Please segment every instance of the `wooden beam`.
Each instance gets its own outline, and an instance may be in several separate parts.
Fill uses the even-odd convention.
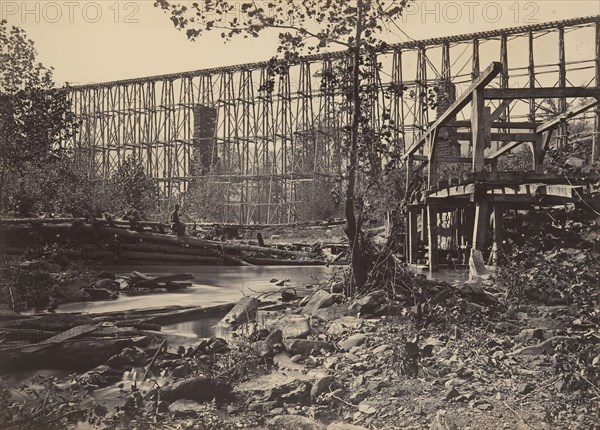
[[[471,101],[473,91],[483,88],[497,76],[503,68],[500,62],[494,62],[485,70],[479,76],[461,96],[457,98],[455,102],[436,120],[432,126],[428,128],[425,132],[406,152],[403,157],[404,159],[418,150],[425,142],[426,137],[432,133],[434,129],[443,125],[444,125],[467,105]]]
[[[438,209],[436,205],[432,204],[428,204],[427,207],[428,221],[427,225],[428,231],[429,262],[429,268],[432,272],[438,270],[438,248],[437,221]]]
[[[528,129],[533,130],[540,124],[533,122],[527,122],[505,121],[498,121],[490,123],[490,128],[516,129]],[[445,127],[453,127],[457,128],[462,127],[470,128],[470,121],[460,120],[461,121],[456,121],[446,124]]]
[[[509,141],[528,142],[532,142],[536,140],[536,135],[533,133],[490,133],[490,141]],[[471,133],[456,133],[456,139],[460,141],[471,141]]]
[[[581,97],[600,97],[600,88],[596,87],[567,87],[563,88],[551,87],[541,87],[537,88],[512,88],[502,89],[496,88],[484,89],[484,99],[524,99],[547,98],[559,98],[568,97],[572,98]]]
[[[519,146],[524,142],[522,141],[513,141],[505,145],[496,151],[487,157],[487,158],[491,160],[495,160],[502,155],[508,152],[509,152]]]
[[[484,158],[484,151],[490,141],[490,130],[487,124],[487,114],[484,101],[482,89],[474,89],[472,93],[472,112],[471,117],[472,149],[472,171],[475,172],[482,171],[485,163]]]
[[[418,242],[418,237],[417,218],[418,216],[417,209],[413,208],[409,208],[408,213],[408,263],[410,264],[415,263],[417,258]]]
[[[569,110],[540,125],[535,129],[536,133],[541,133],[555,128],[565,121],[586,111],[591,108],[597,106],[600,102],[597,98],[592,100],[588,101],[580,106],[570,108]]]
[[[505,100],[503,100],[499,106],[490,114],[489,120],[490,124],[497,120],[505,113],[506,109],[510,104],[513,101],[509,99]]]

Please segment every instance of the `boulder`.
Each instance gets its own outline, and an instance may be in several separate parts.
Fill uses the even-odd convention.
[[[285,315],[276,319],[267,319],[264,323],[266,327],[271,330],[279,329],[281,332],[282,338],[305,338],[312,333],[309,321],[306,317],[299,315]]]
[[[330,306],[334,303],[335,299],[333,295],[323,290],[317,290],[311,297],[301,311],[306,315],[313,315],[313,313],[319,309]]]
[[[272,427],[277,429],[296,430],[326,430],[325,425],[313,419],[306,417],[298,415],[277,415],[267,422]]]
[[[361,298],[355,300],[350,306],[349,311],[353,314],[362,314],[360,315],[368,314],[372,312],[380,305],[384,303],[386,299],[386,295],[385,291],[381,290],[377,290],[372,292]]]
[[[320,319],[324,321],[330,321],[338,319],[348,314],[348,309],[347,305],[341,304],[334,304],[334,305],[324,308],[319,309],[312,313],[312,317]]]
[[[347,339],[343,341],[339,342],[339,347],[345,351],[350,351],[351,348],[362,345],[366,340],[367,336],[363,334],[356,334],[351,336]]]
[[[271,389],[268,398],[269,401],[279,401],[285,403],[303,403],[308,402],[311,392],[311,384],[306,381],[294,380],[294,381],[282,384]]]
[[[308,356],[313,350],[318,350],[316,351],[324,350],[332,353],[335,349],[333,345],[329,343],[314,340],[298,339],[288,339],[284,341],[284,345],[287,352],[292,356],[299,354],[304,356]]]
[[[161,399],[171,402],[182,399],[187,400],[193,400],[199,402],[211,401],[215,399],[219,400],[227,398],[230,392],[230,387],[204,376],[199,376],[191,378],[169,385],[163,387],[160,391]]]
[[[324,393],[330,392],[342,387],[342,385],[332,376],[326,376],[315,381],[311,389],[310,395],[313,399]]]
[[[112,291],[117,291],[120,289],[120,285],[117,281],[110,279],[102,279],[95,281],[92,285],[93,288],[98,289],[104,289]]]
[[[278,344],[282,344],[283,339],[283,335],[282,330],[278,329],[274,329],[276,330],[272,330],[266,338],[265,341],[266,342],[272,347]]]
[[[135,346],[125,348],[118,354],[111,357],[107,362],[108,365],[114,368],[121,368],[125,366],[141,366],[145,365],[148,360],[147,354],[141,349]]]
[[[85,288],[83,291],[84,291],[89,295],[92,300],[112,300],[117,298],[118,294],[106,289]]]
[[[91,296],[76,285],[60,285],[56,284],[53,288],[54,293],[61,299],[63,299],[67,302],[76,302],[87,301],[91,299]]]

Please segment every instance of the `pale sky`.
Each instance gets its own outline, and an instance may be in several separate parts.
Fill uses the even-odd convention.
[[[147,76],[265,60],[274,55],[276,46],[275,39],[263,38],[244,40],[240,38],[225,45],[217,32],[207,34],[193,42],[188,40],[184,33],[176,30],[166,14],[153,6],[154,0],[131,1],[123,0],[0,0],[0,19],[7,19],[10,24],[24,28],[36,45],[39,59],[45,66],[53,66],[55,80],[59,85],[64,83],[81,84]],[[401,28],[411,38],[420,39],[538,23],[600,14],[600,0],[549,0],[527,1],[504,0],[490,1],[453,1],[421,0],[413,3],[407,12]],[[389,34],[389,43],[397,43],[408,39],[399,29]]]

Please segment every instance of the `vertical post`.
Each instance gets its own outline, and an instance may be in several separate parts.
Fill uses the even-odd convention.
[[[474,37],[473,42],[472,67],[472,69],[471,76],[473,81],[477,79],[478,78],[480,73],[479,50],[479,39]]]
[[[418,242],[417,217],[417,209],[413,208],[409,208],[408,217],[408,263],[411,264],[415,263],[417,258]]]
[[[598,153],[600,152],[598,146],[600,143],[600,105],[596,106],[595,113],[595,123],[592,148],[592,161],[597,161],[600,157]],[[596,50],[595,57],[595,83],[596,87],[600,87],[600,20],[595,23],[595,46]]]
[[[484,103],[483,91],[475,89],[473,93],[472,100],[472,106],[471,125],[473,152],[472,165],[473,173],[484,171],[484,150],[489,145],[491,137],[490,130],[490,124],[487,124],[486,111]],[[482,253],[485,249],[488,223],[488,203],[484,200],[478,199],[485,199],[485,187],[483,190],[484,196],[478,196],[479,192],[475,190],[476,203],[475,210],[475,217],[473,231],[473,241],[471,253],[469,261],[470,271],[470,276],[485,274],[485,266],[483,260]]]
[[[533,168],[535,173],[543,173],[544,145],[544,139],[542,134],[537,134],[535,142],[530,142],[530,145],[533,157]]]
[[[528,39],[529,41],[528,47],[529,53],[528,77],[529,81],[529,88],[535,88],[535,73],[534,50],[534,41],[533,32],[529,31]],[[535,110],[536,112],[535,103],[535,99],[530,99],[529,102],[529,118],[528,118],[530,122],[535,122]]]
[[[484,103],[485,102],[482,90],[477,89],[473,91],[472,102],[471,128],[472,136],[472,173],[484,171],[484,149],[489,146],[491,138],[490,125],[487,124],[486,111]]]
[[[428,188],[431,192],[432,186],[437,185],[438,174],[437,155],[437,151],[435,147],[436,140],[437,130],[433,130],[431,134],[426,138],[426,142],[429,149],[428,179]]]
[[[561,24],[559,27],[559,74],[558,87],[562,88],[566,88],[566,70],[565,47],[565,35],[564,28]],[[558,140],[558,147],[563,148],[567,140],[567,126],[566,122],[562,122],[559,127],[560,132],[560,136]],[[559,99],[559,113],[564,113],[566,110],[566,98],[563,97]]]
[[[428,213],[426,207],[423,207],[421,210],[422,225],[421,234],[421,240],[422,244],[427,242],[428,232],[428,227],[427,229],[428,221]]]
[[[501,258],[502,243],[504,239],[504,208],[502,204],[495,204],[493,209],[494,229],[493,234],[494,244],[492,260],[496,265],[498,263],[500,256]]]
[[[429,267],[430,271],[437,271],[438,267],[438,245],[437,224],[438,212],[436,204],[427,203],[428,223],[427,222],[428,229],[428,237],[429,259]]]

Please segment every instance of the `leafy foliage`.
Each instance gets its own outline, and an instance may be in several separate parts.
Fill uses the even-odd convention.
[[[143,165],[137,160],[131,157],[125,160],[115,173],[111,176],[110,184],[113,191],[116,204],[115,209],[124,209],[133,208],[144,214],[150,213],[155,207],[159,191],[158,186],[155,181],[146,174]]]
[[[36,53],[33,41],[29,40],[24,31],[16,27],[9,28],[6,21],[0,21],[0,204],[4,209],[7,204],[7,190],[21,187],[20,183],[27,175],[59,154],[61,142],[69,139],[76,131],[77,126],[74,114],[70,110],[70,105],[65,91],[54,88],[51,70],[36,62]]]

